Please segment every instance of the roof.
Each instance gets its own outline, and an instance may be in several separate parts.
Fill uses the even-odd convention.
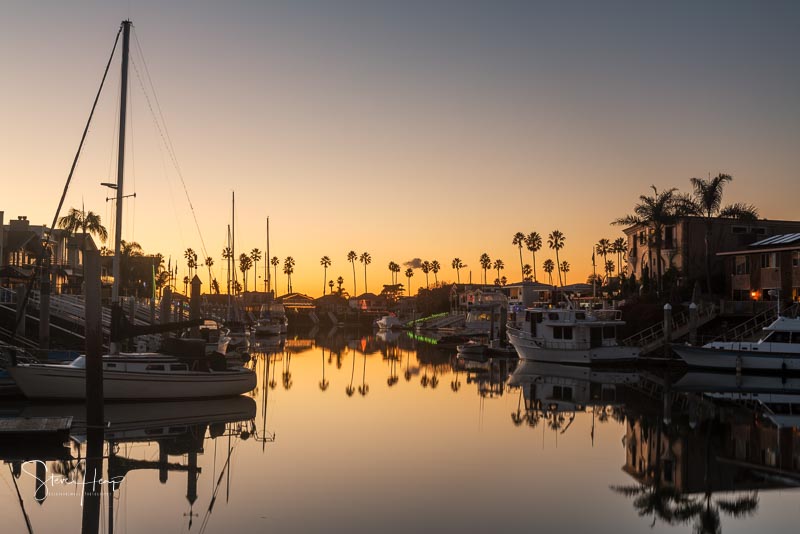
[[[749,247],[774,246],[800,244],[800,233],[792,233],[788,234],[775,235],[750,244]]]

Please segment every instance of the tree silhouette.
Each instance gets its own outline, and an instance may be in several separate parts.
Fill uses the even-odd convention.
[[[421,271],[425,274],[426,280],[426,289],[430,288],[429,287],[428,280],[428,273],[430,272],[431,268],[431,263],[426,260],[424,261],[423,261],[420,267]]]
[[[565,260],[560,263],[560,271],[563,273],[564,277],[564,285],[566,285],[567,274],[570,270],[570,264]]]
[[[370,254],[368,252],[364,252],[359,256],[359,261],[364,264],[365,289],[365,293],[368,292],[367,279],[367,267],[372,261]]]
[[[253,262],[250,257],[246,253],[242,253],[239,258],[239,268],[243,275],[244,291],[247,292],[248,272],[252,267]]]
[[[277,284],[277,268],[280,263],[280,259],[276,256],[274,256],[270,259],[270,263],[273,267],[274,271],[274,278],[276,281],[276,286]]]
[[[287,293],[292,293],[291,276],[294,271],[295,261],[292,256],[288,256],[284,261],[283,271],[287,276],[287,287],[288,285]]]
[[[209,256],[205,258],[204,263],[208,270],[209,280],[209,292],[210,294],[214,286],[214,281],[212,277],[212,273],[211,268],[214,264],[213,258]]]
[[[228,269],[227,293],[230,294],[231,292],[231,282],[233,277],[231,275],[231,261],[233,257],[233,253],[231,247],[225,247],[222,251],[222,258],[226,260],[227,271]]]
[[[434,275],[435,279],[435,286],[438,286],[438,278],[437,274],[441,268],[440,263],[436,260],[432,260],[431,263],[431,271]]]
[[[465,266],[460,259],[456,257],[452,260],[451,264],[452,268],[456,270],[457,274],[457,283],[460,284],[460,269],[465,267]]]
[[[327,268],[331,266],[332,263],[329,257],[326,255],[321,258],[320,263],[324,268],[323,287],[323,295],[325,295],[325,280],[327,280]],[[332,280],[330,284],[332,290]]]
[[[82,233],[82,237],[81,250],[82,254],[81,263],[83,263],[86,252],[86,235],[89,234],[100,238],[101,242],[105,243],[108,238],[108,233],[106,228],[102,225],[100,216],[92,211],[77,210],[76,208],[70,208],[67,215],[63,216],[58,219],[58,227],[66,230],[70,235],[74,235],[79,229]]]
[[[254,278],[254,291],[258,291],[257,283],[258,273],[258,263],[262,257],[262,252],[257,248],[253,248],[250,253],[250,258],[253,262]]]
[[[411,294],[411,277],[413,277],[414,273],[413,274],[413,269],[409,267],[410,268],[406,268],[405,275],[408,280],[408,291],[409,297]]]
[[[537,282],[536,269],[536,264],[535,255],[542,247],[542,238],[539,233],[534,231],[528,234],[525,238],[526,249],[532,253],[533,276],[533,280]]]
[[[549,234],[548,239],[548,245],[551,249],[555,250],[556,258],[556,265],[558,272],[559,285],[563,287],[559,258],[559,252],[564,246],[565,241],[565,237],[562,232],[558,230],[554,230]]]
[[[551,286],[553,285],[552,274],[555,268],[555,264],[552,259],[546,259],[543,264],[543,269],[546,274],[548,274],[549,282]]]
[[[526,235],[522,232],[516,232],[513,237],[512,244],[518,247],[519,255],[519,259],[521,271],[521,279],[525,280],[524,279],[523,266],[522,249],[525,244]]]
[[[497,271],[497,276],[499,280],[500,278],[500,271],[504,269],[504,263],[502,259],[496,259],[493,264],[493,268]]]
[[[353,271],[354,289],[353,296],[357,296],[356,276],[355,269],[355,261],[357,260],[358,256],[355,251],[351,250],[347,255],[347,260],[351,262]]]
[[[601,256],[602,256],[603,260],[602,264],[604,267],[607,261],[607,256],[610,251],[611,253],[611,243],[607,238],[603,238],[598,241],[595,247],[596,253]]]
[[[620,275],[622,275],[624,270],[623,262],[624,262],[627,251],[626,240],[624,237],[619,237],[612,242],[611,248],[611,252],[617,254],[617,264],[619,268]]]
[[[640,201],[634,208],[634,213],[615,220],[611,224],[626,226],[644,225],[648,228],[650,236],[650,244],[656,249],[657,286],[660,293],[663,287],[662,272],[663,257],[662,256],[664,227],[675,222],[678,216],[686,212],[686,200],[676,195],[676,189],[672,188],[659,192],[655,185],[651,186],[653,192],[652,196],[640,195]]]
[[[487,282],[487,270],[491,267],[492,263],[490,258],[487,253],[483,253],[480,257],[479,262],[484,272],[484,284],[488,283]]]
[[[533,272],[532,268],[530,264],[524,264],[522,268],[523,281],[532,281],[532,272]]]

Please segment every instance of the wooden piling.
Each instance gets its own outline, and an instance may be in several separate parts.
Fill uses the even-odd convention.
[[[664,357],[668,359],[671,355],[671,349],[670,345],[672,338],[672,306],[668,303],[664,305],[664,317],[663,321],[664,341]]]
[[[198,320],[200,317],[200,304],[201,286],[202,282],[196,274],[191,281],[190,312],[190,320]],[[195,338],[199,337],[199,326],[192,326],[190,333],[190,337]]]
[[[100,271],[100,257],[98,251],[87,251],[84,260],[85,299],[85,322],[86,394],[87,426],[101,428],[104,420],[103,405],[103,383],[102,350],[103,339],[102,334],[102,313]]]

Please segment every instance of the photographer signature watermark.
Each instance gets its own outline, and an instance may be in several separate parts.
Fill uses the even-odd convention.
[[[36,481],[36,488],[37,492],[43,491],[43,497],[48,497],[54,495],[75,495],[76,491],[81,491],[81,504],[83,504],[83,497],[88,494],[90,495],[100,493],[116,492],[124,480],[124,476],[117,476],[105,479],[101,472],[83,473],[76,469],[74,473],[50,473],[47,464],[40,460],[30,460],[22,463],[21,468],[22,472]]]

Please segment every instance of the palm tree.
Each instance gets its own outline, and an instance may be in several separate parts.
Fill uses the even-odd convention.
[[[395,277],[394,273],[395,273],[394,269],[395,263],[394,261],[390,261],[388,265],[388,269],[390,272],[391,280],[392,284],[395,284]]]
[[[420,267],[421,271],[425,274],[426,278],[426,289],[430,288],[429,287],[428,280],[428,273],[430,272],[431,268],[431,263],[426,260],[424,261],[423,261]]]
[[[549,283],[551,286],[553,285],[552,274],[555,268],[555,264],[552,259],[546,259],[543,264],[543,269],[546,274],[548,274],[549,279]]]
[[[320,259],[320,265],[322,265],[324,269],[323,288],[323,295],[325,295],[325,281],[327,278],[327,268],[331,266],[332,263],[329,257],[326,255]],[[330,285],[332,290],[332,280]]]
[[[611,241],[605,238],[601,238],[595,246],[595,250],[597,254],[601,256],[603,259],[602,265],[604,265],[607,260],[607,256],[609,252],[611,252]]]
[[[83,209],[79,210],[71,207],[66,216],[60,217],[58,221],[58,227],[66,230],[70,235],[74,235],[80,229],[83,235],[81,247],[81,252],[84,257],[86,253],[86,234],[94,235],[100,238],[101,242],[105,243],[108,238],[108,233],[106,228],[102,225],[100,216],[92,211],[85,212]],[[80,262],[83,263],[83,257]]]
[[[565,260],[560,263],[560,270],[564,275],[564,285],[566,285],[566,275],[570,270],[570,264]]]
[[[394,283],[396,284],[400,283],[398,281],[399,274],[401,271],[401,267],[399,264],[395,263],[393,267],[394,277]]]
[[[184,295],[188,295],[188,285],[190,281],[189,276],[184,276],[183,280],[184,286]]]
[[[244,291],[247,292],[247,275],[248,271],[252,268],[252,261],[250,257],[246,254],[242,253],[239,258],[239,268],[243,275]]]
[[[613,260],[606,260],[605,264],[604,265],[604,270],[606,274],[606,284],[610,283],[610,278],[613,273],[615,270],[615,265]]]
[[[257,248],[253,248],[250,253],[250,258],[253,262],[254,276],[254,291],[258,290],[257,284],[258,272],[258,263],[262,257],[262,252]]]
[[[410,297],[411,291],[411,277],[413,277],[414,273],[413,274],[413,269],[409,267],[409,268],[406,269],[405,274],[408,280],[408,293]]]
[[[328,281],[328,287],[330,288],[330,292],[332,295],[333,290],[334,282],[332,279]]]
[[[548,239],[548,244],[549,248],[555,250],[556,256],[556,266],[558,270],[559,285],[563,287],[563,283],[561,277],[561,271],[559,259],[559,250],[563,248],[565,241],[565,237],[562,232],[558,230],[554,230],[549,234]]]
[[[341,296],[342,290],[343,292],[342,288],[344,281],[344,280],[342,276],[339,276],[337,279],[337,291]]]
[[[355,251],[351,250],[347,255],[347,260],[351,262],[353,271],[354,289],[353,296],[357,296],[356,274],[355,273],[355,261],[357,260],[358,256]]]
[[[684,208],[690,214],[699,216],[704,218],[706,222],[706,229],[704,241],[706,288],[711,293],[711,268],[710,245],[712,230],[712,219],[717,218],[730,218],[748,221],[755,221],[758,217],[758,210],[752,205],[738,203],[722,207],[723,190],[725,185],[733,180],[732,176],[721,173],[714,177],[706,179],[696,178],[690,179],[693,189],[692,198],[682,198],[685,203]]]
[[[641,195],[639,204],[634,207],[634,213],[615,220],[611,224],[626,226],[644,225],[650,230],[651,242],[656,251],[657,286],[660,293],[662,286],[662,264],[663,232],[665,226],[674,222],[679,215],[685,212],[686,200],[676,195],[676,189],[672,188],[660,192],[653,184],[653,196]]]
[[[435,279],[435,286],[438,286],[438,278],[437,274],[441,268],[440,264],[437,260],[433,260],[432,262],[431,260],[431,271],[434,275]]]
[[[533,280],[537,282],[536,269],[535,253],[539,251],[542,247],[542,238],[539,233],[534,231],[529,234],[525,237],[525,242],[527,250],[531,252],[532,254],[533,276]]]
[[[533,272],[532,268],[530,264],[524,264],[522,268],[523,281],[531,281],[532,277],[532,272]]]
[[[189,270],[189,274],[190,280],[193,274],[193,270],[197,265],[197,255],[192,248],[187,248],[185,251],[184,256],[187,261],[187,265]]]
[[[480,257],[479,261],[482,268],[484,272],[484,284],[487,284],[486,271],[492,266],[491,260],[487,253],[483,253]]]
[[[367,267],[372,261],[370,254],[368,252],[364,252],[359,256],[359,261],[364,264],[365,287],[365,293],[368,292],[367,279]]]
[[[451,264],[452,268],[456,270],[457,272],[457,283],[460,284],[460,269],[465,267],[465,266],[460,259],[456,257],[452,260]]]
[[[295,261],[290,255],[284,261],[283,271],[287,276],[287,293],[292,293],[291,276],[294,271]]]
[[[623,237],[619,237],[612,242],[611,248],[611,252],[617,254],[617,264],[619,267],[619,273],[623,275],[623,265],[624,257],[627,251],[626,243],[626,239]]]
[[[226,264],[228,269],[228,273],[227,292],[229,295],[231,292],[231,282],[232,278],[231,274],[230,261],[232,259],[233,255],[232,249],[229,247],[225,247],[222,252],[222,258],[226,260]]]
[[[277,268],[280,263],[280,259],[276,256],[274,256],[270,259],[270,263],[273,267],[274,271],[274,278],[276,281],[276,285],[277,283]]]
[[[502,259],[496,259],[493,264],[493,268],[498,271],[497,272],[497,276],[499,280],[500,278],[500,271],[505,268],[504,267],[504,263]]]
[[[205,258],[204,264],[208,268],[209,280],[209,292],[210,294],[213,286],[213,282],[211,268],[214,264],[214,262],[213,258],[209,256]]]
[[[524,279],[523,266],[522,253],[522,249],[525,244],[525,240],[526,236],[523,232],[516,232],[513,237],[512,244],[518,247],[521,272],[521,278]]]

